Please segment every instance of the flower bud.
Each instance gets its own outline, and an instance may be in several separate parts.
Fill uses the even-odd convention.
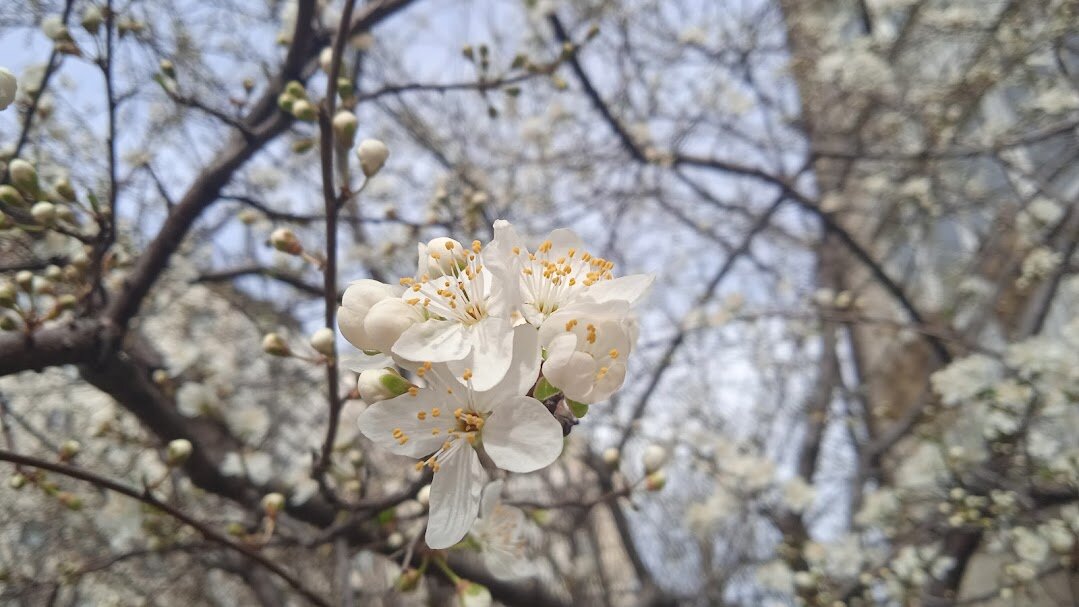
[[[303,84],[298,81],[293,80],[286,84],[285,93],[295,99],[307,99],[307,93]]]
[[[97,34],[101,25],[104,21],[104,17],[100,9],[95,5],[91,3],[86,6],[82,15],[80,23],[85,30],[91,34]]]
[[[74,202],[76,199],[76,193],[70,180],[68,177],[64,176],[59,178],[54,181],[53,187],[57,194],[64,200],[68,202]]]
[[[6,109],[14,100],[16,96],[18,88],[18,83],[16,77],[6,68],[0,67],[0,111]]]
[[[41,28],[46,37],[55,42],[62,42],[70,39],[70,35],[60,15],[53,14],[45,17],[41,23]]]
[[[374,349],[381,352],[390,352],[393,346],[403,333],[414,324],[423,320],[422,313],[417,306],[413,306],[398,298],[390,298],[378,302],[372,307],[364,320],[363,327]]]
[[[645,487],[648,491],[655,492],[661,491],[664,488],[667,481],[665,470],[658,470],[649,474],[648,474],[645,480]]]
[[[64,294],[57,298],[56,303],[57,307],[61,310],[69,310],[74,309],[78,301],[77,297],[72,294]]]
[[[379,172],[384,165],[389,155],[389,151],[386,145],[381,141],[374,139],[366,139],[362,141],[357,149],[357,154],[359,158],[362,171],[366,177],[370,178]]]
[[[274,517],[284,508],[285,503],[285,499],[283,495],[275,492],[265,495],[261,501],[261,504],[267,516]]]
[[[0,202],[11,206],[20,207],[25,206],[26,203],[23,197],[16,188],[8,184],[0,185]]]
[[[38,175],[34,167],[27,161],[20,159],[14,159],[9,164],[8,170],[13,185],[25,194],[36,198],[40,194],[40,189]]]
[[[56,206],[56,218],[58,221],[70,224],[75,223],[75,215],[71,208],[65,205]]]
[[[20,473],[15,473],[9,480],[9,485],[13,490],[18,490],[25,486],[28,481],[27,477]]]
[[[317,117],[317,110],[314,105],[305,99],[298,99],[293,102],[291,109],[291,113],[296,119],[307,122],[313,122]]]
[[[296,99],[286,93],[281,93],[283,94],[279,95],[277,100],[278,106],[282,111],[290,113],[292,112],[293,104],[295,103]]]
[[[61,269],[57,266],[53,264],[49,264],[45,269],[44,274],[47,279],[54,281],[60,281],[63,277]]]
[[[32,290],[33,282],[33,275],[29,270],[18,271],[15,277],[16,284],[25,292],[29,292]]]
[[[303,248],[295,234],[290,230],[286,228],[280,228],[273,231],[270,236],[270,241],[272,245],[276,250],[287,253],[291,255],[298,255],[303,252]]]
[[[358,129],[358,121],[356,116],[351,111],[343,110],[334,115],[333,126],[335,137],[344,145],[351,147],[354,142],[356,133]]]
[[[56,494],[57,499],[59,500],[61,504],[70,510],[75,511],[81,510],[83,503],[79,497],[69,492],[63,491]]]
[[[492,604],[492,597],[488,589],[484,586],[468,580],[461,579],[457,584],[457,594],[458,602],[461,607],[490,607]]]
[[[31,214],[36,221],[41,224],[46,225],[52,224],[56,218],[56,207],[52,202],[42,201],[34,204],[31,209]]]
[[[325,47],[320,53],[318,58],[320,69],[328,75],[330,73],[332,65],[333,51],[333,47]]]
[[[16,304],[17,292],[15,285],[9,282],[0,283],[0,307],[7,308],[12,308]]]
[[[661,469],[667,461],[667,453],[665,449],[658,445],[649,445],[646,449],[643,455],[642,460],[646,474],[651,474]]]
[[[12,331],[18,326],[16,320],[7,314],[2,314],[4,315],[0,315],[0,331]]]
[[[602,458],[607,465],[612,467],[617,466],[620,460],[620,450],[614,447],[610,447],[603,451]]]
[[[396,397],[407,392],[410,386],[409,382],[392,369],[369,369],[361,372],[357,380],[357,388],[362,399],[369,404]]]
[[[410,567],[404,570],[398,577],[394,584],[396,589],[400,592],[410,592],[416,589],[422,577],[422,573],[418,570]]]
[[[430,499],[431,485],[424,485],[418,492],[416,496],[416,500],[425,507],[429,505]]]
[[[338,309],[338,325],[343,336],[356,347],[365,350],[372,350],[376,348],[364,328],[364,322],[373,306],[384,299],[397,297],[399,289],[381,282],[369,279],[363,279],[351,283],[346,289],[342,299],[342,304]]]
[[[388,536],[386,541],[388,546],[391,550],[395,550],[403,545],[405,540],[403,535],[399,532],[395,531]]]
[[[166,462],[169,467],[175,467],[183,465],[187,461],[191,454],[193,449],[192,443],[186,439],[176,439],[168,442],[166,453]]]
[[[270,333],[265,335],[262,341],[262,348],[265,353],[275,356],[279,356],[286,357],[291,355],[291,351],[288,345],[282,337],[276,333]]]
[[[335,352],[335,335],[332,329],[324,327],[313,333],[310,338],[310,345],[318,352],[328,357],[332,357]]]
[[[71,257],[71,264],[76,268],[84,270],[90,267],[91,263],[91,260],[88,254],[84,251],[78,251]]]
[[[75,457],[81,451],[81,446],[79,442],[74,440],[67,440],[60,445],[59,452],[59,456],[62,461],[68,461]]]
[[[363,452],[357,449],[353,449],[347,452],[347,459],[353,468],[358,468],[362,465],[364,458]]]
[[[175,67],[174,63],[170,60],[166,59],[161,59],[159,62],[159,68],[162,74],[171,79],[175,79],[176,75]]]

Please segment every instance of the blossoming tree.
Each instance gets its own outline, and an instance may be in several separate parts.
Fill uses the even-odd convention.
[[[1079,193],[1076,4],[1067,0],[780,0],[370,1],[20,0],[0,9],[0,519],[0,601],[6,604],[627,605],[1074,605],[1079,513],[1079,280],[1075,279]]]

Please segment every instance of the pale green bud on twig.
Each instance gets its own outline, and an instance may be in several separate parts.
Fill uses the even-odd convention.
[[[286,357],[291,355],[291,351],[288,345],[281,336],[276,333],[270,333],[265,335],[262,341],[262,348],[265,353],[275,356],[279,356]]]
[[[176,439],[169,442],[167,446],[166,461],[167,465],[171,467],[177,467],[183,465],[189,458],[193,450],[192,443],[186,439]]]
[[[328,357],[334,356],[335,350],[335,344],[336,338],[333,330],[329,328],[323,327],[312,334],[310,338],[310,345],[318,352]]]

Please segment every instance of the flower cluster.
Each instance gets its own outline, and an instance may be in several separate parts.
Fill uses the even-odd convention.
[[[561,455],[564,429],[553,413],[555,408],[594,403],[607,399],[625,380],[627,358],[637,337],[637,326],[630,309],[652,283],[651,275],[612,276],[613,263],[586,252],[579,237],[569,230],[556,230],[532,249],[506,220],[494,224],[494,240],[485,246],[477,240],[468,246],[444,236],[420,245],[416,275],[402,279],[399,286],[366,279],[348,286],[337,316],[343,337],[368,354],[387,354],[400,369],[370,369],[361,373],[357,386],[362,398],[372,405],[359,417],[360,430],[367,438],[397,454],[418,458],[417,469],[429,467],[433,473],[426,541],[433,548],[446,548],[460,541],[477,520],[487,477],[484,460],[504,471],[526,473],[546,467]]]

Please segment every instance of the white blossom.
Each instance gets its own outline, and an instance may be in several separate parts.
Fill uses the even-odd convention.
[[[484,391],[475,390],[469,369],[457,377],[448,365],[425,363],[417,372],[426,383],[425,387],[412,389],[406,394],[377,403],[363,412],[359,419],[359,427],[367,438],[397,454],[422,459],[418,467],[429,466],[434,472],[430,500],[430,514],[426,535],[427,543],[433,548],[446,548],[456,543],[467,533],[479,512],[481,490],[487,477],[476,451],[482,448],[498,467],[511,472],[530,472],[547,466],[557,458],[562,448],[562,428],[542,403],[525,395],[538,377],[540,357],[536,329],[523,324],[510,333],[513,350],[508,370],[497,384]]]
[[[524,550],[525,545],[523,534],[526,522],[526,515],[521,509],[501,503],[500,496],[504,483],[500,480],[489,483],[483,490],[478,517],[472,525],[469,535],[478,544],[485,566],[495,578],[507,580],[530,576],[535,570],[532,562],[527,559]]]

